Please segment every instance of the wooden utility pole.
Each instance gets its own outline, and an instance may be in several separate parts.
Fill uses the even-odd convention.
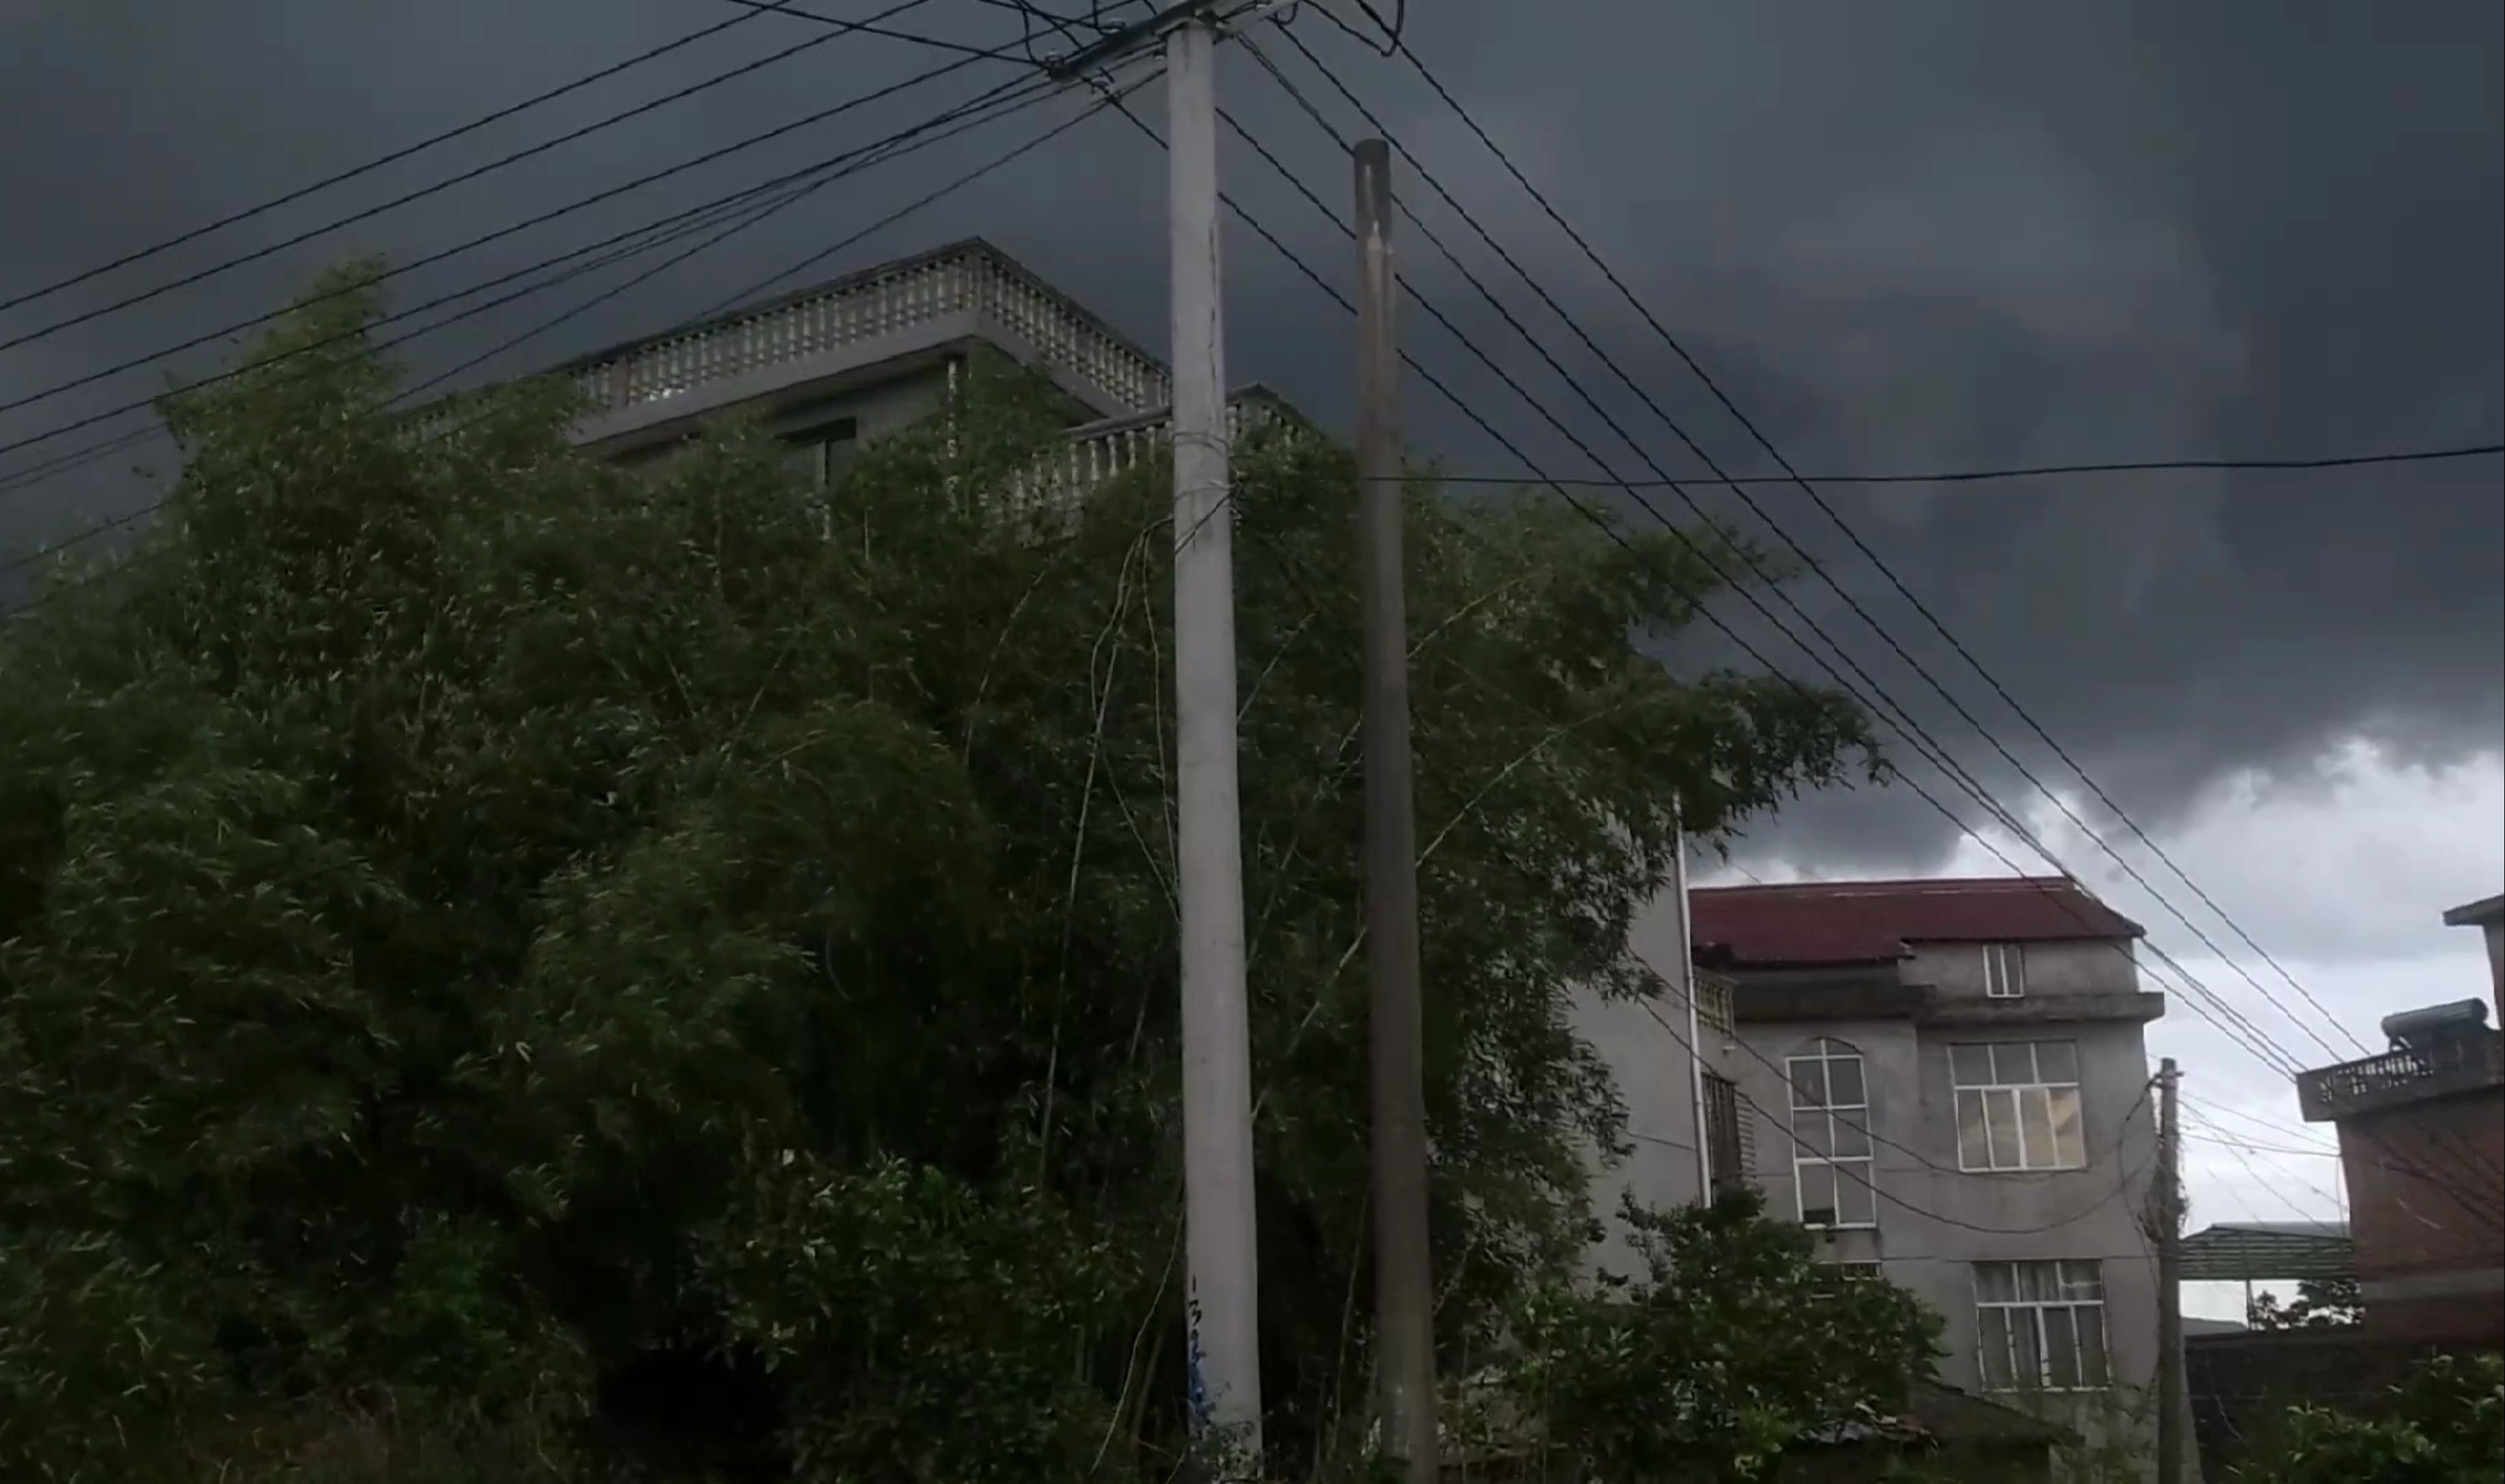
[[[2158,1075],[2159,1117],[2155,1202],[2158,1301],[2157,1431],[2157,1475],[2159,1484],[2181,1484],[2184,1459],[2182,1348],[2179,1273],[2181,1222],[2179,1172],[2178,1072],[2172,1058],[2165,1058]]]
[[[1391,235],[1393,202],[1388,146],[1370,138],[1355,146],[1358,308],[1357,464],[1362,629],[1365,910],[1370,989],[1371,1136],[1377,1342],[1377,1401],[1383,1450],[1403,1464],[1411,1484],[1435,1484],[1439,1471],[1422,1041],[1422,1000],[1403,559],[1404,477],[1397,397],[1400,369],[1394,319],[1397,283]]]

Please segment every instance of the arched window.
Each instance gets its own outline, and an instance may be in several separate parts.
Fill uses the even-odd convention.
[[[1877,1224],[1877,1198],[1869,1125],[1869,1102],[1862,1055],[1848,1042],[1822,1038],[1786,1059],[1790,1089],[1794,1176],[1800,1221],[1818,1227],[1868,1227]]]

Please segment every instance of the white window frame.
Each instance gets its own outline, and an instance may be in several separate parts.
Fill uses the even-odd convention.
[[[1961,1042],[1950,1046],[1953,1113],[1957,1128],[1958,1167],[1963,1173],[2038,1173],[2088,1168],[2084,1099],[2078,1078],[2078,1050],[2075,1042]],[[2043,1049],[2048,1046],[2064,1047],[2071,1067],[2067,1078],[2042,1076]],[[1960,1068],[1961,1054],[1981,1051],[1994,1069],[1987,1079],[1976,1080]],[[2002,1065],[2023,1050],[2026,1058],[2022,1076],[2003,1076]],[[1968,1141],[1970,1108],[1983,1132],[1980,1150]],[[2005,1127],[2016,1156],[2008,1161],[2001,1158],[2002,1140],[1996,1136]],[[2070,1128],[2074,1148],[2064,1150],[2062,1130]],[[2041,1134],[2029,1137],[2029,1128],[2040,1113]]]
[[[1982,946],[1985,994],[1990,999],[2023,999],[2027,992],[2026,952],[2024,945],[2017,943],[1993,943]]]
[[[1976,1312],[1978,1382],[1987,1393],[2036,1391],[2077,1393],[2105,1391],[2112,1385],[2112,1360],[2099,1260],[2064,1258],[1973,1263],[1972,1274]],[[2066,1348],[2075,1385],[2056,1384],[2056,1357]],[[2005,1271],[2007,1298],[1988,1298],[1987,1275]],[[1995,1379],[1990,1358],[1997,1349],[2005,1377]],[[2026,1347],[2031,1346],[2033,1378],[2024,1375]],[[2093,1346],[2082,1337],[2093,1333]]]
[[[1844,1042],[1820,1038],[1807,1051],[1786,1058],[1785,1072],[1791,1102],[1792,1170],[1796,1213],[1803,1225],[1829,1230],[1876,1228],[1880,1201],[1875,1180],[1874,1148],[1869,1129],[1869,1092],[1866,1063],[1858,1049]],[[1835,1205],[1826,1209],[1839,1219],[1812,1220],[1804,1171],[1817,1171],[1834,1191]],[[1834,1068],[1850,1064],[1860,1093],[1857,1099],[1839,1103],[1834,1097]],[[1845,1191],[1851,1189],[1867,1201],[1866,1219],[1840,1219],[1847,1213]],[[1815,1098],[1806,1091],[1801,1070],[1805,1065],[1817,1068]],[[1857,1146],[1859,1153],[1836,1153],[1840,1146]]]

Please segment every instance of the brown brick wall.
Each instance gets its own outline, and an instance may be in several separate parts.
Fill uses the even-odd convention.
[[[2339,1127],[2358,1277],[2362,1283],[2435,1279],[2446,1274],[2494,1273],[2505,1266],[2505,1088],[2344,1119]],[[2505,1296],[2473,1289],[2448,1302],[2442,1299],[2374,1302],[2371,1288],[2366,1322],[2375,1332],[2393,1338],[2477,1338],[2505,1333]]]

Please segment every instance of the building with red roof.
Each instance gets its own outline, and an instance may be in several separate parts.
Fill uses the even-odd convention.
[[[1699,984],[1698,1078],[1690,1075],[1683,1004],[1675,1014],[1593,1006],[1580,1024],[1617,1078],[1638,1149],[1619,1182],[1654,1203],[1701,1186],[1695,1159],[1656,1150],[1703,1147],[1713,1184],[1741,1177],[1763,1190],[1773,1211],[1811,1227],[1828,1260],[1906,1287],[1947,1320],[1943,1382],[2011,1399],[2094,1439],[2153,1451],[2153,1411],[2141,1404],[2157,1371],[2154,1251],[2142,1224],[2157,1143],[2144,1026],[2165,1012],[2165,996],[2141,989],[2135,953],[2144,930],[2067,878],[2006,877],[1811,882],[1691,890],[1639,920],[1633,946],[1670,984]]]

